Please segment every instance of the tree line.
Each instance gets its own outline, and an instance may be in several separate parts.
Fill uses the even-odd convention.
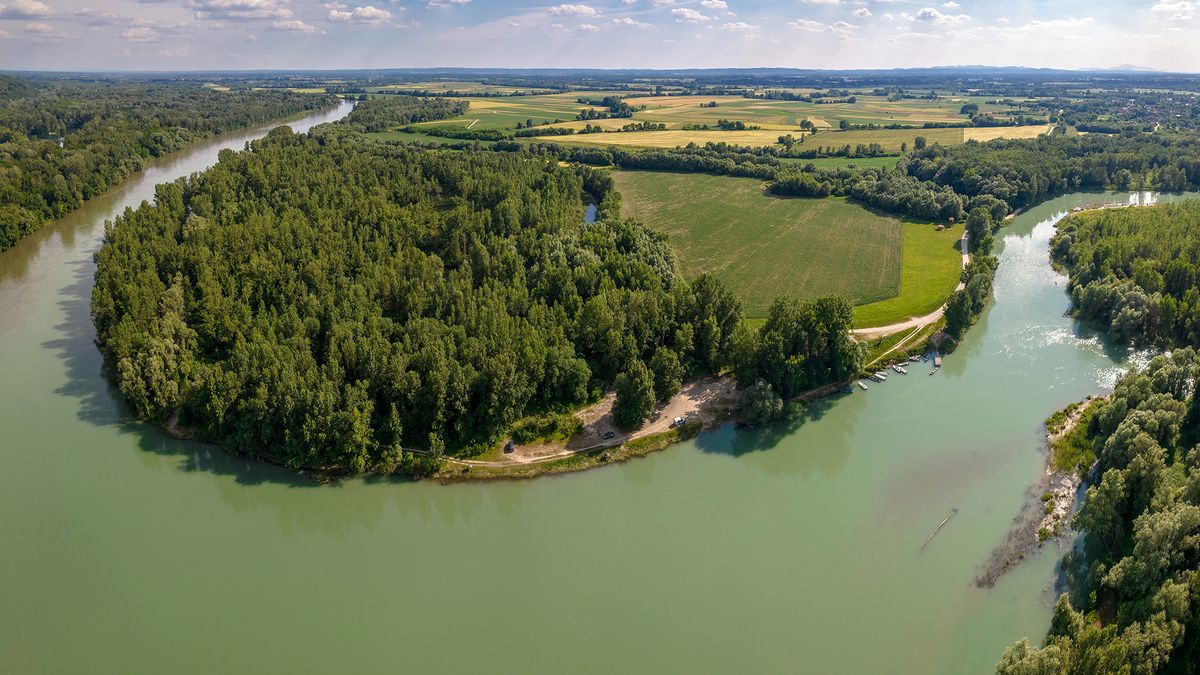
[[[469,102],[447,98],[440,98],[405,96],[372,98],[359,102],[343,122],[354,128],[367,132],[385,131],[417,123],[447,119],[460,116],[466,113],[469,107]]]
[[[337,101],[331,96],[280,91],[216,91],[197,85],[146,85],[135,83],[83,83],[71,81],[29,84],[7,77],[3,88],[11,94],[0,105],[0,251],[5,249],[44,223],[61,217],[141,168],[148,160],[183,148],[207,136],[334,105]]]
[[[1071,215],[1060,222],[1050,246],[1053,261],[1067,268],[1074,313],[1078,318],[1103,330],[1119,343],[1164,346],[1200,346],[1200,286],[1197,267],[1200,262],[1200,203],[1188,201],[1174,204],[1101,210]]]
[[[1086,536],[1085,548],[1067,555],[1069,591],[1058,600],[1048,634],[1039,648],[1023,640],[1008,648],[996,669],[1002,675],[1087,673],[1101,675],[1165,673],[1184,675],[1200,672],[1200,445],[1200,400],[1195,387],[1200,375],[1196,353],[1189,347],[1155,357],[1144,370],[1131,372],[1120,379],[1111,397],[1096,403],[1086,416],[1086,441],[1097,459],[1097,476],[1074,519],[1074,527]]]

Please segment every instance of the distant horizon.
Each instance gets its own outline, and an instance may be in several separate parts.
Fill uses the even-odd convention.
[[[1052,3],[961,0],[581,0],[562,2],[535,0],[9,0],[0,0],[0,68],[12,71],[96,72],[283,71],[408,69],[431,68],[454,62],[456,68],[532,68],[660,70],[781,67],[823,71],[937,68],[946,63],[1004,63],[1008,67],[1101,72],[1130,64],[1149,71],[1188,73],[1200,71],[1200,43],[1191,38],[1200,30],[1200,2],[1189,0],[1060,0]]]
[[[1068,68],[1049,66],[1029,66],[966,64],[947,64],[949,65],[863,68],[810,68],[783,66],[715,66],[693,67],[612,67],[590,66],[568,67],[540,66],[397,66],[325,68],[282,67],[262,68],[251,67],[155,69],[151,68],[78,69],[72,68],[11,68],[0,66],[0,73],[68,74],[173,74],[324,73],[350,72],[449,73],[477,74],[500,73],[634,73],[668,73],[775,72],[786,74],[898,73],[928,71],[951,71],[969,74],[994,72],[1005,73],[1031,72],[1095,74],[1183,75],[1187,76],[1200,75],[1200,71],[1168,70],[1130,65],[1107,67],[1090,67]]]

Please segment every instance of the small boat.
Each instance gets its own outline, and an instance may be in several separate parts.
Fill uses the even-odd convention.
[[[934,366],[939,368],[942,364],[942,360],[940,355],[935,355],[934,358]]]
[[[886,377],[882,377],[877,373],[867,376],[872,380],[877,382],[881,382],[885,381]]]
[[[892,368],[895,371],[901,374],[907,374],[907,370],[899,365],[893,365]]]
[[[861,380],[857,382],[857,385],[863,390],[868,390],[868,385],[863,382]]]
[[[889,374],[885,371],[878,371],[874,374],[881,380],[886,380]]]
[[[923,359],[920,357],[915,355],[910,357],[909,362],[912,363],[916,363],[921,361]]]
[[[938,371],[938,367],[936,365],[930,372],[930,373],[928,374],[933,375]]]

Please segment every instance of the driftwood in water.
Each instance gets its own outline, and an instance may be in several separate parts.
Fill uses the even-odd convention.
[[[956,507],[934,530],[925,541],[920,550],[923,552],[930,542],[957,511]]]

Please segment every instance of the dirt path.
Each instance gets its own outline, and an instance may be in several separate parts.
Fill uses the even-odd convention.
[[[478,122],[479,122],[479,119],[475,119],[465,128],[469,130]]]
[[[728,416],[733,405],[736,382],[732,377],[705,378],[688,384],[671,400],[656,407],[647,422],[635,431],[626,433],[616,427],[612,418],[612,408],[615,401],[615,393],[609,393],[599,402],[575,414],[583,424],[583,432],[565,443],[552,443],[519,445],[501,461],[471,460],[447,458],[446,463],[463,466],[504,467],[520,464],[532,464],[551,461],[578,453],[605,447],[615,447],[632,440],[664,432],[670,429],[675,418],[679,417],[708,424]],[[613,433],[612,437],[605,439],[605,433]]]
[[[946,302],[940,308],[926,315],[912,318],[907,320],[883,326],[855,329],[850,332],[854,337],[867,340],[877,339],[903,331],[923,328],[941,319],[946,308]],[[966,232],[960,240],[963,270],[969,265],[970,257],[968,251],[968,240]],[[961,282],[956,286],[955,291],[962,290],[966,286]]]

